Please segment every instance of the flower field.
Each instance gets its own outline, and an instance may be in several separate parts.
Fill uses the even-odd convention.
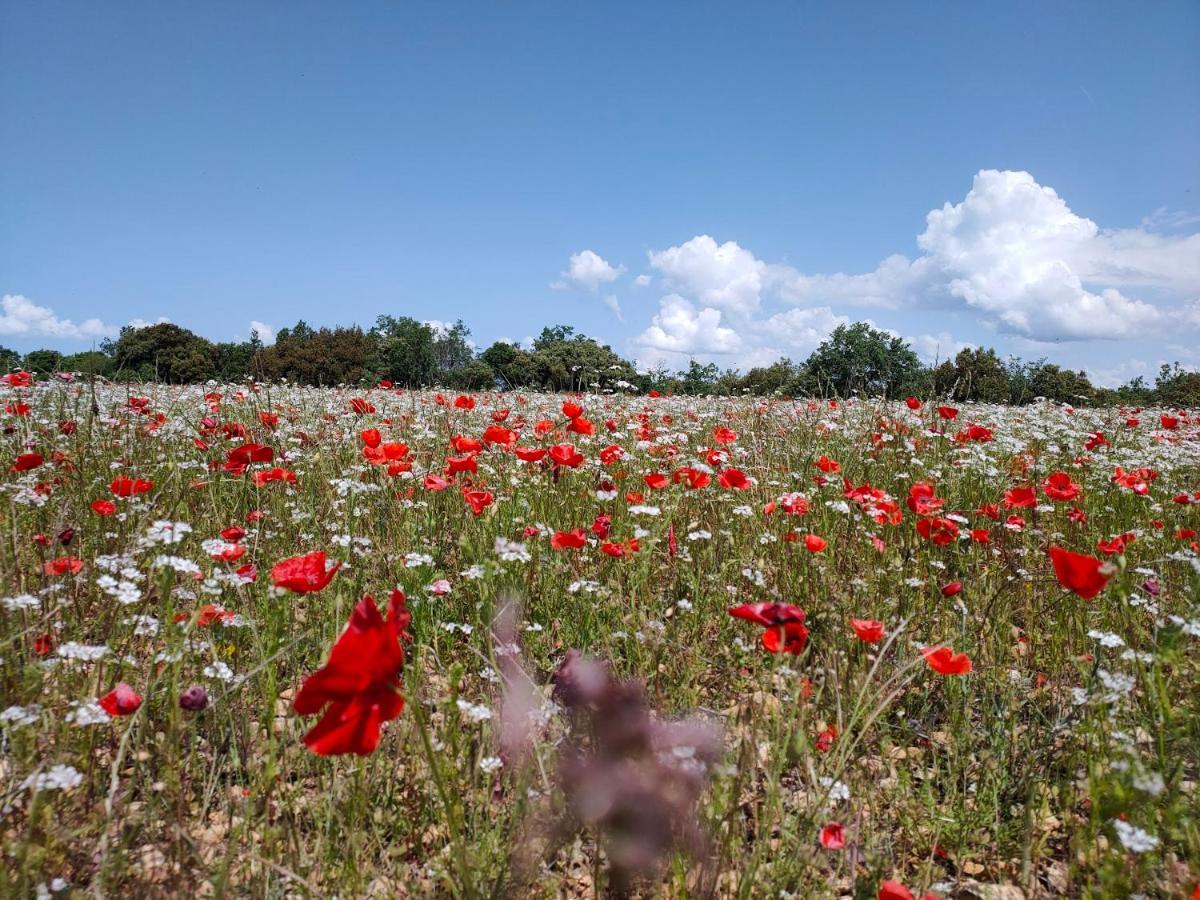
[[[607,395],[477,394],[232,385],[185,387],[36,382],[18,373],[4,377],[0,539],[0,896],[534,896],[902,897],[1193,896],[1200,874],[1200,418],[1183,411],[889,402]]]

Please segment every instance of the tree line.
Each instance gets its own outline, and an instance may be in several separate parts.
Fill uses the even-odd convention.
[[[528,348],[500,341],[478,352],[470,342],[470,329],[460,320],[447,327],[437,327],[408,317],[382,316],[367,331],[357,326],[313,328],[303,321],[279,331],[272,346],[264,345],[256,333],[243,342],[214,342],[172,323],[123,329],[115,340],[105,340],[98,349],[70,355],[42,348],[22,355],[0,346],[0,365],[45,375],[65,371],[123,381],[158,381],[177,384],[253,379],[325,386],[389,383],[407,389],[436,386],[464,390],[636,390],[688,395],[880,396],[894,399],[912,396],[1021,405],[1041,397],[1065,403],[1188,406],[1200,406],[1200,374],[1164,364],[1152,385],[1140,376],[1116,389],[1096,388],[1084,373],[1039,360],[1003,359],[992,348],[965,348],[952,359],[927,367],[904,340],[860,322],[840,326],[802,363],[787,359],[741,372],[691,360],[686,369],[641,371],[607,346],[562,324],[545,328]]]

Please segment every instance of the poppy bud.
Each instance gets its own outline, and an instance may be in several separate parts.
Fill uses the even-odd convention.
[[[960,582],[951,582],[942,587],[941,592],[944,597],[949,598],[955,596],[961,592],[963,587]]]
[[[190,711],[200,711],[206,708],[208,704],[208,698],[204,687],[198,685],[194,685],[180,692],[179,699],[179,705],[182,709]]]

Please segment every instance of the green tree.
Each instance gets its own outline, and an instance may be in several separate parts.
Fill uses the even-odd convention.
[[[460,318],[452,325],[447,328],[433,328],[433,351],[438,382],[451,383],[453,373],[473,362],[474,354],[468,341],[470,330]]]
[[[225,342],[214,344],[214,365],[219,379],[229,381],[239,380],[250,374],[255,374],[252,370],[252,361],[257,353],[263,349],[261,341],[250,340],[241,342]]]
[[[498,341],[481,353],[480,358],[500,379],[504,387],[511,389],[535,384],[537,375],[536,365],[531,354],[511,343]]]
[[[929,388],[929,376],[916,354],[901,338],[872,328],[866,323],[859,322],[848,325],[839,325],[825,341],[814,351],[805,364],[805,386],[811,387],[813,393],[847,396],[857,391],[867,395],[895,398],[910,394],[922,394]]]
[[[1058,402],[1069,403],[1090,402],[1095,394],[1095,390],[1084,372],[1063,369],[1056,365],[1047,363],[1044,359],[1024,366],[1024,377],[1028,383],[1022,387],[1022,399],[1015,402],[1028,402],[1032,399],[1042,397]]]
[[[356,384],[373,376],[372,364],[376,348],[376,339],[356,326],[314,330],[302,321],[291,329],[281,329],[273,345],[250,355],[251,364],[267,379],[285,378],[300,383],[325,386]]]
[[[751,368],[735,387],[734,393],[749,393],[759,396],[781,393],[793,393],[795,384],[800,374],[799,368],[789,359],[782,358],[769,366]]]
[[[690,360],[688,369],[680,373],[679,377],[680,385],[680,393],[692,396],[712,394],[720,374],[717,366],[712,363],[701,365],[697,360]]]
[[[23,367],[30,371],[45,375],[58,371],[62,371],[63,354],[58,351],[47,349],[37,349],[26,354],[23,361]]]
[[[966,348],[958,353],[953,362],[946,361],[937,367],[932,374],[934,392],[939,396],[962,401],[974,401],[994,403],[1003,403],[1008,400],[1010,388],[1008,370],[994,350],[989,348]]]
[[[1165,364],[1161,368],[1155,384],[1155,396],[1158,403],[1168,406],[1186,408],[1200,406],[1200,373],[1183,369],[1177,361],[1173,367]]]
[[[21,355],[16,351],[0,345],[0,370],[6,371],[20,367]]]
[[[115,377],[127,380],[158,380],[170,383],[186,383],[203,381],[215,376],[213,345],[207,340],[182,327],[169,323],[161,323],[143,328],[124,327],[113,347],[114,370]]]
[[[476,390],[495,389],[497,382],[497,377],[490,365],[481,359],[473,359],[450,372],[447,384],[452,387],[464,390]]]
[[[535,373],[534,384],[549,390],[569,390],[608,389],[624,384],[634,384],[638,376],[632,365],[617,355],[611,348],[575,331],[569,326],[560,326],[544,329],[534,343],[534,350],[531,355]]]
[[[90,350],[64,357],[61,363],[62,370],[90,375],[110,376],[113,371],[114,360],[110,355],[98,350]]]
[[[406,387],[424,387],[434,383],[438,370],[437,357],[434,346],[435,338],[433,330],[428,326],[409,317],[395,317],[388,315],[380,315],[372,332],[376,341],[372,367],[379,376]]]

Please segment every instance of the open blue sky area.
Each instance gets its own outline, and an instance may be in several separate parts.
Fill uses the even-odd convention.
[[[1103,384],[1152,373],[1167,359],[1200,366],[1200,3],[927,3],[312,3],[0,2],[0,295],[0,344],[82,350],[129,323],[168,319],[221,341],[296,323],[370,325],[380,312],[443,321],[464,318],[478,344],[526,338],[548,323],[567,322],[646,364],[686,365],[690,357],[735,367],[808,354],[839,321],[867,320],[903,335],[928,360],[974,343],[1085,368]]]

